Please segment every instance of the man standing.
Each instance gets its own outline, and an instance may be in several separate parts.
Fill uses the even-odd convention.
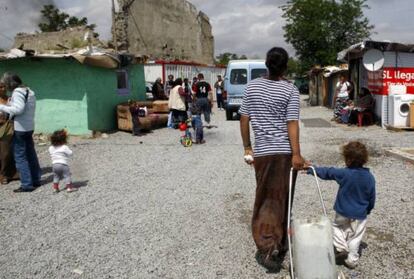
[[[193,77],[192,84],[192,91],[195,95],[197,89],[196,86],[198,82],[198,78],[197,77]]]
[[[168,99],[169,97],[171,89],[174,87],[174,76],[170,74],[169,76],[168,74],[168,78],[167,82],[165,82],[164,88],[164,92]]]
[[[5,85],[7,90],[13,92],[10,103],[7,105],[0,105],[0,112],[7,113],[14,119],[14,134],[13,138],[14,154],[16,166],[20,174],[21,186],[20,188],[14,190],[14,192],[30,192],[40,185],[41,171],[39,164],[37,155],[34,146],[33,136],[34,128],[34,121],[36,100],[34,92],[23,85],[21,79],[16,74],[5,73],[1,80]]]
[[[185,100],[186,110],[189,115],[190,116],[191,116],[191,112],[190,111],[192,104],[192,89],[188,78],[184,78],[184,84],[183,86],[185,94]]]
[[[161,78],[157,78],[157,79],[153,85],[152,87],[153,101],[162,100],[166,100],[168,99],[165,94],[164,91],[164,86],[163,86]]]
[[[204,81],[204,75],[200,72],[198,75],[198,81],[196,87],[196,103],[198,107],[199,107],[202,114],[204,114],[204,119],[206,123],[210,126],[211,116],[211,111],[213,99],[212,90],[210,85],[208,82]]]
[[[298,89],[291,83],[282,77],[287,69],[288,55],[285,49],[274,47],[267,54],[266,65],[269,71],[269,77],[256,79],[252,81],[247,85],[240,110],[241,117],[240,122],[241,132],[245,153],[245,159],[247,164],[254,164],[257,187],[252,222],[252,233],[261,259],[264,255],[264,264],[268,265],[272,259],[282,262],[287,250],[287,218],[290,169],[292,167],[297,170],[304,167],[305,162],[301,155],[299,141],[299,122],[300,99]],[[250,139],[250,122],[254,133],[255,140],[254,153]]]
[[[224,83],[221,75],[218,75],[217,77],[218,79],[215,84],[214,86],[216,91],[217,105],[219,110],[220,110],[224,109],[224,102],[223,97],[224,87]]]

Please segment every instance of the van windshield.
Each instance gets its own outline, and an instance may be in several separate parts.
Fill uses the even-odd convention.
[[[247,84],[247,70],[245,69],[232,69],[230,75],[230,83],[233,84]]]
[[[267,76],[267,69],[259,68],[257,69],[252,69],[251,74],[251,80],[253,80],[257,78],[262,78]]]

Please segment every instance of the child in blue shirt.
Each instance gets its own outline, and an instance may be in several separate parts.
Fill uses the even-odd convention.
[[[319,167],[315,167],[316,172],[319,177],[324,180],[334,180],[339,184],[339,188],[334,207],[336,215],[333,225],[333,241],[337,252],[341,254],[348,254],[344,264],[349,268],[355,268],[359,259],[359,247],[366,229],[367,214],[368,216],[374,207],[376,194],[375,189],[375,180],[369,169],[362,167],[368,162],[368,152],[366,146],[357,141],[347,143],[343,148],[343,155],[347,168]],[[308,169],[308,174],[313,174],[312,170]]]
[[[198,144],[203,144],[205,143],[203,129],[203,123],[201,117],[201,111],[199,107],[196,103],[193,103],[191,110],[192,116],[192,126],[194,130],[195,134],[195,143]]]

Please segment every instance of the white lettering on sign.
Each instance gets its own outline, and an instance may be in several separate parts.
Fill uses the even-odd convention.
[[[405,81],[408,82],[414,80],[414,73],[412,72],[404,72],[397,70],[392,71],[390,70],[384,70],[383,73],[383,78],[384,80],[388,80],[392,79]]]

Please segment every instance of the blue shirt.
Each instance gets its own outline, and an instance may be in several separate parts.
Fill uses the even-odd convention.
[[[319,177],[324,180],[335,180],[339,185],[339,187],[334,208],[337,213],[348,218],[361,220],[365,219],[374,207],[376,195],[375,186],[375,179],[368,168],[339,168],[315,167],[316,172]],[[309,169],[307,174],[313,174],[313,170]]]
[[[255,137],[254,152],[255,157],[279,154],[289,154],[292,152],[287,128],[287,121],[298,121],[300,112],[300,99],[298,89],[291,83],[284,80],[276,81],[262,78],[258,78],[250,82],[247,86],[244,95],[242,104],[239,113],[249,117]]]

